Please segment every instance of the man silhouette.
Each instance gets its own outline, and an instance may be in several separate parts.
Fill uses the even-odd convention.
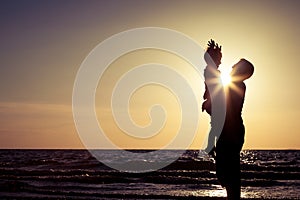
[[[224,88],[221,82],[221,74],[218,68],[221,63],[222,54],[221,49],[212,39],[208,43],[208,47],[204,57],[207,65],[204,71],[205,85],[204,102],[202,105],[202,111],[206,111],[211,117],[211,127],[208,139],[208,143],[205,151],[210,155],[214,157],[216,162],[216,171],[217,177],[222,186],[226,188],[227,196],[228,200],[236,200],[240,199],[241,180],[240,171],[240,154],[244,141],[245,130],[241,114],[245,97],[246,87],[243,81],[251,77],[254,71],[254,67],[249,61],[242,59],[232,67],[231,77],[233,82]]]
[[[232,67],[231,78],[232,76],[232,83],[228,85],[228,87],[224,88],[226,97],[226,116],[224,126],[220,135],[217,141],[216,148],[216,172],[218,179],[223,187],[225,187],[227,192],[227,198],[230,200],[236,200],[240,199],[241,180],[240,169],[240,152],[242,148],[244,142],[244,138],[245,130],[242,117],[241,115],[245,96],[246,89],[246,85],[243,81],[251,77],[254,71],[253,65],[248,61],[242,58],[239,62]]]

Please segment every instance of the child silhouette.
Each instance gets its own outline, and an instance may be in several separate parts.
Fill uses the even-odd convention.
[[[218,69],[221,62],[222,55],[221,50],[221,46],[218,45],[215,41],[211,39],[208,43],[208,47],[205,53],[204,58],[207,64],[206,68],[204,70],[205,88],[205,92],[203,96],[204,100],[203,104],[202,105],[202,111],[206,111],[210,116],[211,114],[211,99],[210,94],[208,89],[208,85],[218,86],[218,81],[216,80],[220,79],[220,72]]]
[[[214,40],[210,40],[208,43],[208,47],[205,53],[204,58],[207,64],[206,68],[204,70],[205,88],[205,92],[203,96],[204,100],[202,107],[202,111],[206,111],[211,117],[211,126],[207,146],[205,150],[211,156],[215,157],[215,141],[217,137],[220,133],[222,128],[223,128],[223,124],[220,124],[220,121],[226,117],[224,116],[225,110],[225,103],[223,87],[221,83],[221,73],[218,69],[221,62],[222,55],[221,50],[221,46],[214,42]]]

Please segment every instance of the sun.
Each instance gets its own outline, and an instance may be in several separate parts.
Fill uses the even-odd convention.
[[[221,76],[222,83],[224,86],[230,84],[231,80],[231,77],[229,73],[222,73]]]

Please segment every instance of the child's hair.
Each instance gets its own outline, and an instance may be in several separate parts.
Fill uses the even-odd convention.
[[[222,56],[221,50],[222,46],[220,46],[211,39],[208,43],[208,47],[205,53],[204,58],[207,63],[211,63],[212,60],[216,65],[220,64]]]

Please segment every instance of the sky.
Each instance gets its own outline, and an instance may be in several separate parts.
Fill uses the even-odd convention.
[[[109,1],[74,1],[0,0],[0,15],[0,129],[0,148],[85,148],[75,127],[72,112],[72,97],[73,87],[77,72],[86,56],[101,42],[113,35],[133,28],[150,27],[160,27],[175,30],[189,36],[205,49],[208,40],[215,39],[222,47],[223,56],[220,70],[225,73],[241,58],[245,58],[253,63],[255,70],[253,77],[246,81],[247,88],[243,114],[246,131],[244,149],[299,149],[300,109],[299,101],[300,69],[297,54],[300,50],[299,1],[203,1],[145,1],[141,0]],[[198,84],[193,70],[189,68],[185,62],[173,55],[155,50],[145,50],[130,53],[117,59],[105,73],[97,88],[96,103],[97,117],[110,139],[121,148],[161,148],[173,138],[180,124],[180,111],[176,98],[168,91],[156,85],[145,86],[134,93],[129,103],[132,119],[139,125],[148,124],[150,120],[147,111],[152,104],[161,103],[169,113],[165,125],[159,134],[146,140],[132,138],[120,131],[112,117],[109,98],[114,85],[121,75],[136,65],[151,62],[168,64],[181,71],[197,91],[197,98],[201,103],[203,86]],[[200,123],[198,132],[190,148],[201,148],[209,127],[209,117],[204,113],[200,113]]]

